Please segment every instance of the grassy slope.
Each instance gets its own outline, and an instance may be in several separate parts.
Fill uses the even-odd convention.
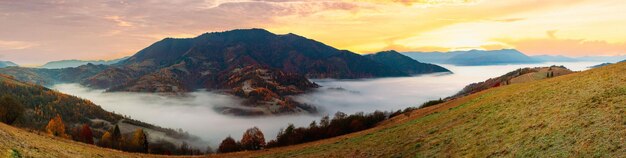
[[[327,157],[332,156],[369,157],[373,156],[396,157],[443,157],[451,156],[486,157],[491,156],[524,157],[621,157],[626,155],[626,75],[626,62],[584,72],[521,84],[515,84],[492,89],[437,106],[440,111],[423,117],[418,116],[423,110],[416,111],[411,116],[415,118],[344,137],[327,140],[323,143],[314,143],[265,151],[258,153],[235,153],[227,156],[257,156],[261,155],[269,157]]]
[[[90,157],[140,157],[144,155],[126,153],[119,151],[97,147],[97,146],[80,143],[69,140],[42,135],[13,127],[0,123],[0,157],[9,157],[15,150],[23,157]]]
[[[338,137],[310,143],[254,152],[242,152],[218,155],[215,157],[356,157],[439,157],[449,156],[486,157],[490,156],[523,157],[620,157],[626,154],[626,93],[626,62],[579,73],[526,83],[509,85],[488,90],[438,105],[414,111],[409,117],[403,115],[396,117],[373,129]],[[36,155],[44,153],[59,155],[68,154],[90,157],[100,153],[106,157],[115,156],[148,156],[146,155],[133,155],[56,139],[55,145],[45,144],[54,141],[50,138],[39,136],[4,125],[0,125],[0,139],[5,141],[0,141],[0,153],[16,147],[23,155]],[[15,134],[7,137],[6,133]]]

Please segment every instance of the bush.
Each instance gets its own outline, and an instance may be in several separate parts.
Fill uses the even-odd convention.
[[[24,112],[25,110],[22,104],[17,101],[12,97],[7,95],[3,95],[5,96],[0,97],[0,122],[2,122],[10,125],[14,123]]]
[[[424,103],[419,107],[422,108],[423,108],[435,105],[442,103],[446,102],[444,101],[446,100],[442,100],[441,98],[438,100],[432,100]]]
[[[235,152],[240,150],[239,144],[231,137],[230,136],[226,138],[221,142],[221,143],[218,149],[218,152],[221,153]]]

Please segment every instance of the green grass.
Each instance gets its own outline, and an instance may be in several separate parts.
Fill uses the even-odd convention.
[[[286,157],[293,156],[316,157],[342,156],[367,157],[533,157],[626,157],[626,72],[626,64],[618,64],[579,73],[543,80],[494,88],[456,107],[366,134],[339,140],[335,143],[318,144],[283,152],[273,153],[266,157]]]

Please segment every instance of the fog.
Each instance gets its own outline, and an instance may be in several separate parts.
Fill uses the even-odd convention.
[[[297,126],[307,126],[312,120],[318,120],[326,114],[331,115],[338,111],[350,114],[357,112],[372,112],[376,110],[387,111],[402,109],[412,106],[418,106],[426,101],[451,96],[468,84],[499,76],[519,68],[555,65],[563,65],[573,70],[585,70],[589,66],[596,65],[600,62],[573,62],[571,63],[553,63],[518,65],[478,66],[463,66],[441,65],[451,70],[455,74],[436,74],[396,78],[384,78],[360,80],[312,80],[324,87],[304,95],[294,96],[296,100],[318,107],[321,111],[319,115],[303,115],[258,117],[242,117],[223,115],[215,112],[213,108],[217,106],[238,106],[242,100],[235,97],[218,93],[203,91],[190,93],[184,97],[165,96],[156,94],[119,92],[107,93],[102,90],[86,88],[77,84],[57,84],[51,88],[59,91],[90,100],[104,109],[149,123],[168,128],[182,129],[205,140],[214,147],[229,135],[236,139],[240,139],[245,130],[254,126],[259,127],[264,133],[267,140],[274,139],[280,128],[284,128],[289,122]]]

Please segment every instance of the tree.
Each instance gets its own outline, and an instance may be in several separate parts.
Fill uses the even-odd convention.
[[[123,140],[122,141],[122,136],[118,125],[116,124],[111,134],[111,147],[115,149],[121,149]]]
[[[188,142],[183,141],[181,145],[179,150],[181,155],[188,155],[192,152],[190,152],[190,148],[188,144],[186,143]]]
[[[99,146],[104,147],[110,148],[112,145],[112,137],[111,133],[107,131],[107,132],[104,133],[101,138],[99,142],[98,143]]]
[[[225,153],[239,151],[239,147],[237,143],[232,137],[229,136],[223,140],[220,145],[218,149],[218,152],[221,153]]]
[[[330,119],[328,115],[324,116],[320,121],[320,127],[325,128],[329,126],[330,124]]]
[[[19,117],[25,112],[23,105],[17,101],[12,97],[5,95],[0,98],[0,122],[3,122],[10,125],[14,123],[17,119]]]
[[[254,127],[247,130],[246,131],[243,135],[241,142],[242,148],[246,150],[258,150],[264,147],[266,143],[265,144],[265,139],[263,134],[258,127]]]
[[[81,129],[80,132],[79,137],[80,141],[88,144],[92,144],[94,143],[93,138],[93,134],[91,129],[89,125],[88,124],[84,124]]]
[[[46,127],[46,130],[48,134],[52,136],[56,136],[65,138],[69,138],[69,135],[66,134],[65,129],[65,125],[62,120],[61,116],[57,114],[56,117],[55,117],[51,119]]]
[[[133,134],[130,144],[133,151],[142,152],[146,153],[148,150],[148,141],[147,136],[143,130],[144,129],[138,128]]]

